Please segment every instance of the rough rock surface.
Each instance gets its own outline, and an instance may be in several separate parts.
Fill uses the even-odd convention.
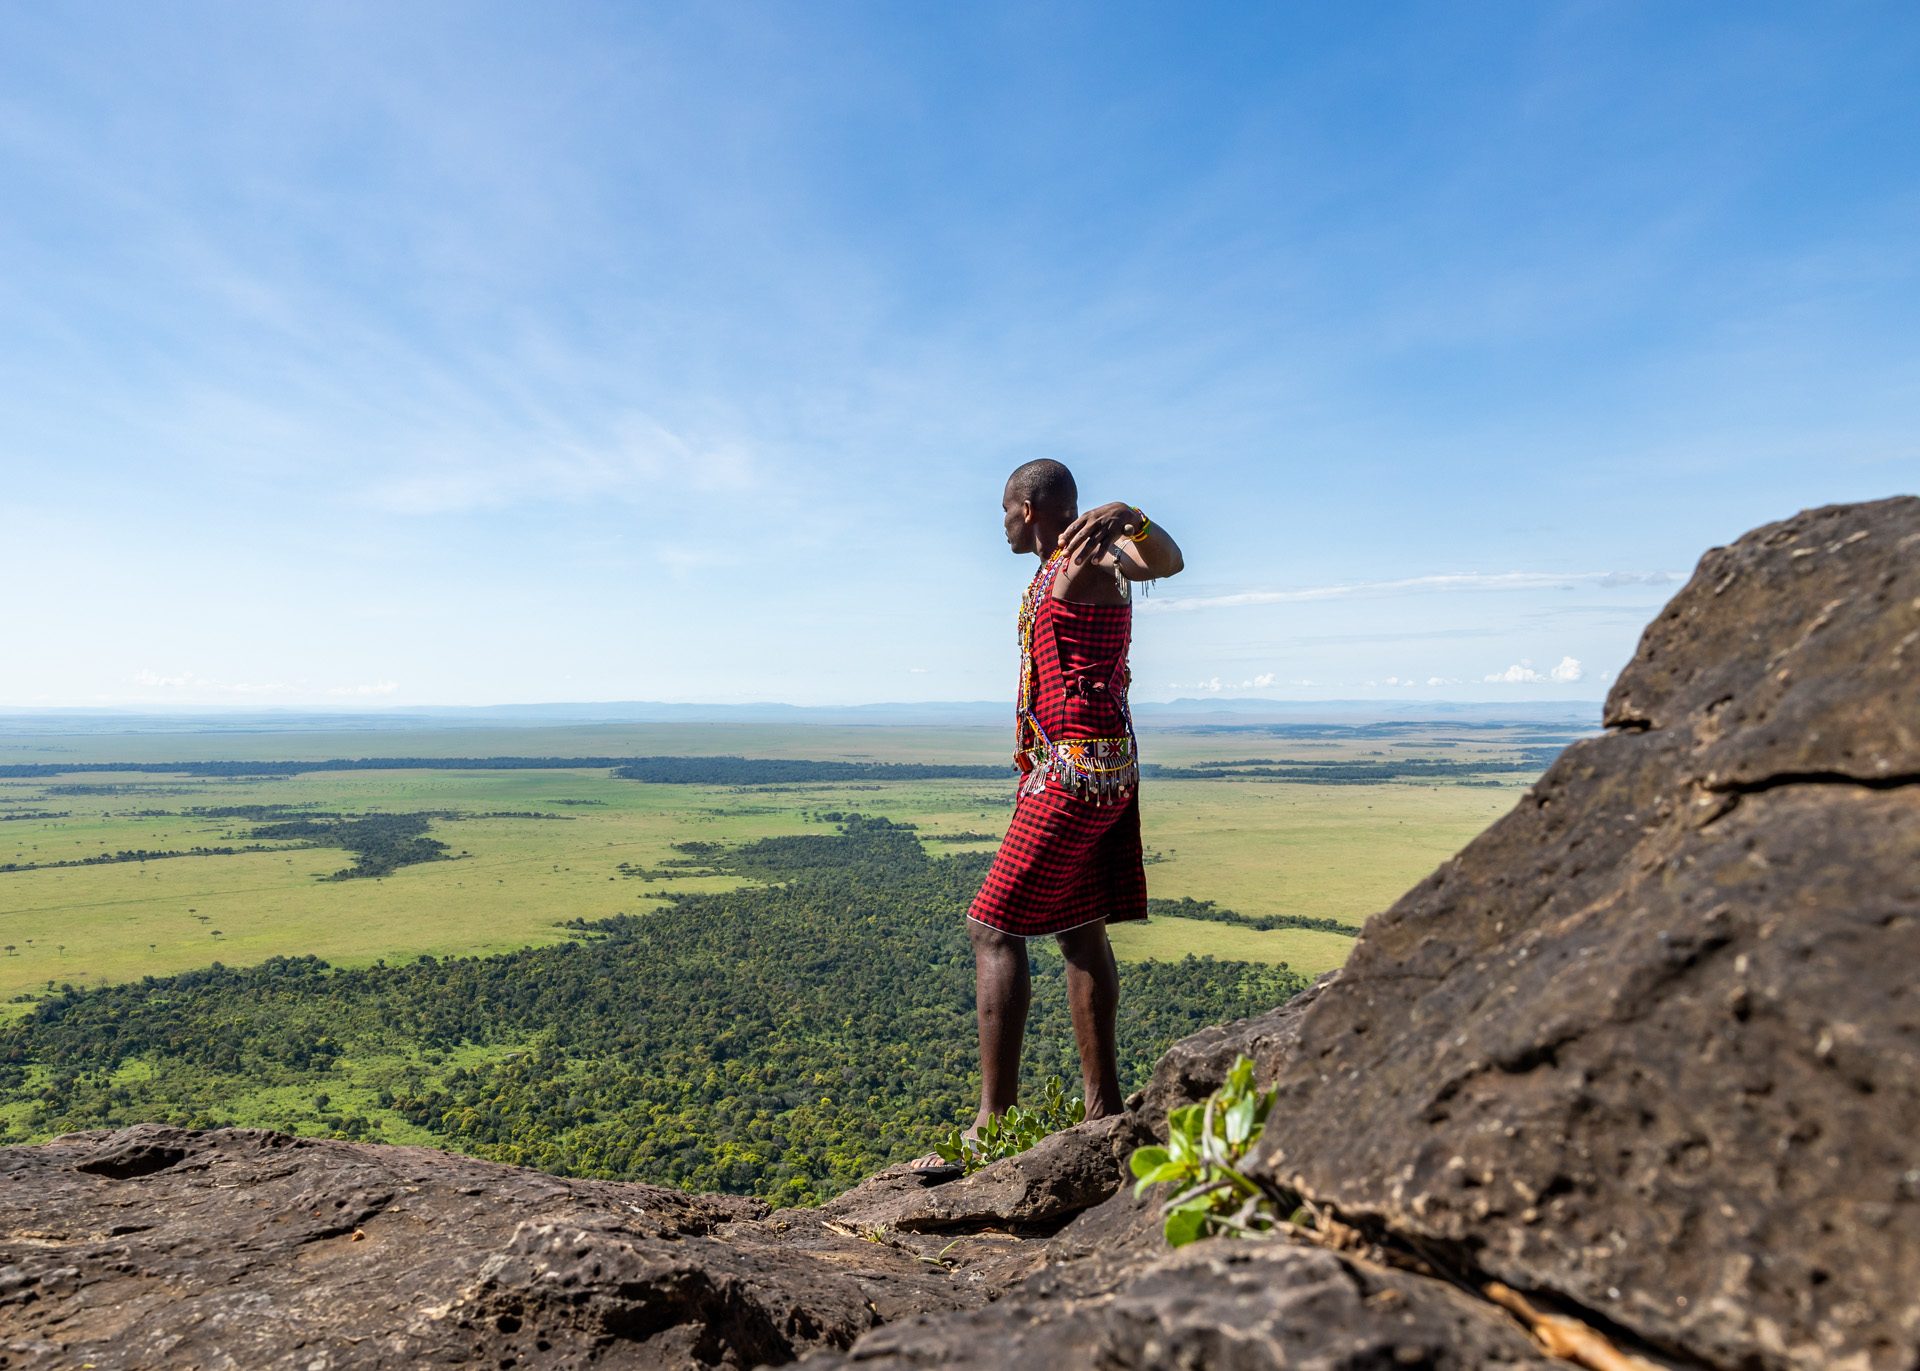
[[[1751,1370],[1913,1371],[1920,1359],[1920,683],[1920,498],[1811,511],[1715,550],[1649,630],[1606,705],[1607,734],[1571,747],[1510,814],[1368,926],[1347,966],[1287,1006],[1176,1043],[1128,1117],[1086,1125],[966,1179],[937,1186],[895,1167],[815,1211],[768,1213],[756,1203],[637,1185],[571,1181],[422,1150],[150,1126],[0,1151],[0,1367],[744,1366],[803,1358],[807,1365],[1310,1368],[1523,1366],[1546,1360],[1519,1323],[1482,1295],[1494,1277],[1660,1364]],[[1211,1241],[1169,1253],[1152,1197],[1136,1198],[1119,1173],[1128,1147],[1217,1084],[1242,1050],[1282,1095],[1248,1169],[1338,1216],[1321,1240]]]
[[[1649,628],[1608,703],[1609,734],[1570,747],[1513,812],[1369,925],[1340,978],[1303,1011],[1258,1170],[1385,1231],[1437,1243],[1512,1285],[1553,1292],[1655,1343],[1716,1366],[1912,1368],[1920,1357],[1920,775],[1920,499],[1811,511],[1707,554],[1691,582]]]
[[[916,1233],[938,1233],[994,1227],[1027,1234],[1048,1233],[1115,1193],[1128,1177],[1127,1162],[1134,1148],[1152,1139],[1130,1113],[1081,1124],[1047,1137],[1026,1152],[946,1184],[925,1186],[905,1167],[891,1168],[822,1205],[817,1212],[825,1218]]]
[[[1234,1061],[1243,1054],[1254,1060],[1257,1082],[1267,1085],[1296,1053],[1304,1013],[1341,974],[1338,969],[1327,973],[1305,991],[1284,1004],[1254,1017],[1204,1029],[1172,1045],[1158,1062],[1138,1108],[1142,1125],[1163,1137],[1167,1116],[1173,1108],[1202,1099],[1223,1084]]]
[[[981,1303],[987,1292],[908,1252],[837,1232],[802,1210],[770,1215],[759,1202],[642,1185],[569,1180],[424,1149],[297,1139],[257,1129],[198,1132],[149,1125],[110,1134],[78,1134],[38,1147],[0,1149],[0,1367],[245,1368],[417,1367],[430,1365],[671,1367],[785,1362],[808,1348],[845,1345],[869,1328],[923,1310]]]
[[[1731,791],[1825,778],[1891,783],[1920,778],[1920,498],[1908,496],[1871,503],[1824,507],[1754,531],[1731,546],[1707,552],[1689,584],[1646,629],[1634,661],[1610,693],[1603,720],[1613,728],[1654,728],[1685,734],[1692,752],[1688,776],[1711,791]]]
[[[1099,1367],[1151,1371],[1214,1367],[1245,1371],[1338,1371],[1367,1367],[1467,1368],[1553,1365],[1520,1329],[1491,1306],[1434,1281],[1347,1259],[1333,1252],[1288,1243],[1209,1241],[1146,1262],[1113,1289],[1085,1295],[1043,1272],[993,1306],[967,1314],[913,1319],[880,1329],[862,1340],[852,1353],[807,1358],[808,1371],[842,1367],[911,1368]]]

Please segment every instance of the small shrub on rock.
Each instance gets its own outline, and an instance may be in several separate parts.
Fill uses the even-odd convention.
[[[1176,1190],[1163,1206],[1166,1240],[1175,1247],[1212,1235],[1254,1236],[1270,1232],[1282,1222],[1282,1202],[1241,1173],[1238,1166],[1259,1138],[1276,1093],[1253,1088],[1254,1062],[1243,1054],[1236,1059],[1224,1084],[1204,1101],[1172,1110],[1168,1117],[1168,1144],[1139,1147],[1129,1157],[1138,1195],[1152,1185],[1172,1182]],[[1285,1203],[1285,1212],[1292,1213],[1296,1203]]]
[[[938,1138],[933,1148],[945,1161],[962,1165],[969,1174],[995,1161],[1024,1152],[1050,1134],[1082,1122],[1086,1113],[1082,1098],[1067,1099],[1062,1081],[1053,1077],[1043,1087],[1039,1101],[1031,1107],[1012,1106],[1002,1114],[990,1117],[977,1140],[963,1138],[960,1126],[952,1126]]]

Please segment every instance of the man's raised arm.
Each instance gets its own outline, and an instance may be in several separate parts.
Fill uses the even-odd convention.
[[[1113,566],[1128,580],[1152,580],[1174,575],[1184,568],[1184,560],[1177,544],[1162,527],[1133,506],[1115,502],[1095,508],[1075,519],[1060,536],[1060,545],[1075,566],[1088,562]]]

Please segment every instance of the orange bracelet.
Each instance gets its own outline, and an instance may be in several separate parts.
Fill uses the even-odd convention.
[[[1131,541],[1137,543],[1146,537],[1150,529],[1150,520],[1139,507],[1130,507],[1139,519],[1139,527],[1137,531],[1131,534],[1124,535]]]

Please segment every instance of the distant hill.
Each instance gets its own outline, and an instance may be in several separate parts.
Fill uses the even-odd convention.
[[[730,704],[618,701],[419,707],[355,713],[302,710],[236,712],[215,710],[150,712],[77,708],[0,712],[0,735],[45,733],[372,730],[447,727],[646,723],[762,723],[844,725],[982,726],[1006,723],[1012,711],[1008,701],[883,702],[857,705],[803,706],[775,702]],[[1158,725],[1279,722],[1552,722],[1599,726],[1601,706],[1598,700],[1489,702],[1337,700],[1296,701],[1233,697],[1137,703],[1136,718]]]

